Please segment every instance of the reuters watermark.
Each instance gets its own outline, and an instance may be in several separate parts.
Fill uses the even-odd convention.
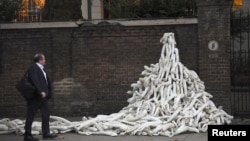
[[[208,125],[208,141],[214,141],[224,139],[243,139],[248,140],[250,136],[250,125]]]

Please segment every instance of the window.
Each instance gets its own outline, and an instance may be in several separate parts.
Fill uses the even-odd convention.
[[[23,0],[23,9],[20,13],[19,11],[18,20],[20,22],[35,22],[42,21],[42,8],[44,7],[45,1],[46,0]]]

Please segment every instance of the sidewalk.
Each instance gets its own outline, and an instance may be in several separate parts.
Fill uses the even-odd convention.
[[[122,136],[116,136],[116,137],[97,135],[80,135],[76,133],[68,133],[60,135],[64,136],[64,139],[59,139],[57,140],[66,141],[207,141],[207,133],[188,133],[177,135],[172,137],[160,136],[128,136],[130,135]],[[0,135],[0,140],[3,141],[23,141],[23,136],[18,135],[14,134],[9,134],[5,135]],[[42,140],[42,136],[40,135],[34,137],[40,138],[38,139],[41,140]]]
[[[113,136],[97,135],[81,135],[74,132],[69,132],[71,133],[60,134],[65,137],[63,138],[65,139],[59,139],[57,140],[66,141],[208,141],[208,138],[207,133],[192,133],[194,132],[180,134],[172,137],[160,136],[133,136],[129,135],[112,137]],[[22,136],[15,134],[6,134],[4,135],[0,135],[0,141],[23,141],[23,136]],[[232,124],[246,125],[250,125],[250,119],[242,119],[236,118],[238,119],[233,119]],[[73,121],[81,119],[78,117],[76,118],[70,118],[72,122]],[[42,136],[40,135],[34,136],[40,139],[38,140],[42,140]]]

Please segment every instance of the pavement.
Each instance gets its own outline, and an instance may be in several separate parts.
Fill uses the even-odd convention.
[[[59,141],[207,141],[207,133],[188,133],[177,135],[172,137],[160,136],[132,136],[128,135],[124,136],[119,136],[111,137],[113,136],[94,135],[82,135],[75,133],[66,133],[60,135],[64,136],[64,139],[56,139]],[[23,141],[23,136],[22,136],[15,134],[7,134],[5,135],[0,135],[0,141]],[[33,137],[39,138],[39,140],[43,140],[41,135],[37,135]]]
[[[198,133],[188,132],[171,137],[163,136],[137,136],[128,135],[118,136],[112,137],[114,136],[98,135],[81,135],[74,132],[68,132],[70,133],[60,134],[65,138],[63,139],[58,139],[56,140],[67,141],[208,141],[208,136],[207,132]],[[12,134],[3,134],[5,135],[0,135],[0,141],[23,141],[23,137],[22,135]],[[250,119],[234,119],[232,122],[232,124],[246,125],[250,125]],[[43,140],[41,135],[36,135],[35,137],[39,138],[39,140]]]

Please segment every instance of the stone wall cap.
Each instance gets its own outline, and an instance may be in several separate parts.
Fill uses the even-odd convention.
[[[77,27],[82,24],[86,23],[86,22],[94,24],[98,24],[104,22],[106,22],[112,24],[119,24],[125,26],[143,26],[162,25],[168,25],[187,24],[197,24],[198,22],[197,18],[179,18],[175,19],[160,19],[140,20],[130,20],[126,19],[118,20],[98,20],[82,21],[78,21],[58,22],[44,22],[24,23],[8,23],[0,24],[0,29],[29,29],[36,28],[34,29],[41,28],[73,28]]]
[[[67,28],[78,27],[78,26],[76,22],[71,21],[69,22],[41,22],[25,23],[10,23],[0,24],[0,29],[23,29],[40,28]]]
[[[99,24],[100,22],[104,22],[104,21],[111,24],[115,24],[117,23],[124,26],[143,26],[160,25],[168,25],[185,24],[197,24],[198,22],[197,18],[177,18],[175,19],[148,19],[144,20],[138,19],[128,20],[130,19],[113,20],[92,20],[91,22],[94,24]]]

